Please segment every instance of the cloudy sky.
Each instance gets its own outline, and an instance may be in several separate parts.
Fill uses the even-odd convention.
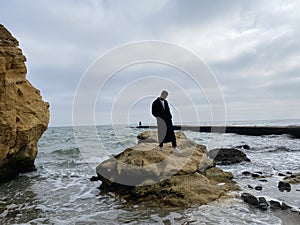
[[[97,98],[91,96],[96,124],[125,123],[134,123],[140,121],[147,123],[153,122],[150,112],[150,104],[162,89],[167,89],[175,123],[215,120],[212,110],[219,109],[212,106],[221,104],[213,99],[220,99],[220,94],[226,110],[219,110],[227,121],[236,120],[285,119],[300,118],[300,13],[300,1],[278,0],[226,0],[222,1],[174,0],[143,1],[137,0],[120,1],[116,0],[43,0],[31,0],[25,1],[11,0],[0,2],[0,20],[20,42],[20,46],[27,58],[28,80],[40,90],[44,100],[50,102],[51,116],[50,126],[72,125],[73,105],[78,88],[86,76],[95,68],[99,77],[95,82],[99,82]],[[180,69],[163,62],[147,62],[128,65],[124,65],[112,74],[106,74],[106,68],[95,67],[101,57],[126,44],[151,40],[172,44],[194,54],[205,64],[215,82],[215,91],[210,91],[206,84],[196,85],[194,80]],[[173,59],[184,60],[181,54],[174,54]],[[89,90],[85,90],[84,98],[89,102]],[[82,124],[86,122],[82,113]],[[110,77],[105,82],[102,77]],[[153,48],[157,53],[161,49]],[[136,52],[127,52],[132,56]]]

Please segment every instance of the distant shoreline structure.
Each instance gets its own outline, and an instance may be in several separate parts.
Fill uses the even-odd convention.
[[[300,126],[200,126],[178,125],[174,125],[174,130],[182,130],[182,131],[186,130],[198,132],[219,133],[234,133],[242,135],[250,135],[254,136],[269,135],[278,135],[287,134],[292,136],[296,138],[300,138]],[[133,127],[130,128],[149,129],[155,129],[158,127],[156,126],[144,126],[141,125]]]

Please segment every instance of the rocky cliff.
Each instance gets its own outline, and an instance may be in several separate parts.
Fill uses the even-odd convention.
[[[0,24],[0,182],[6,180],[10,179],[22,172],[30,171],[34,169],[34,161],[38,151],[37,147],[37,143],[39,139],[48,126],[49,118],[49,104],[43,101],[40,94],[40,91],[33,87],[26,78],[26,68],[25,63],[26,59],[21,50],[18,46],[18,42],[4,26]]]
[[[102,181],[100,188],[104,191],[115,192],[128,201],[134,204],[139,203],[156,207],[170,206],[175,207],[189,207],[189,206],[206,204],[220,198],[228,195],[228,192],[239,189],[236,185],[230,172],[225,172],[215,166],[213,160],[208,157],[206,147],[198,144],[189,139],[181,132],[176,132],[177,143],[182,152],[177,154],[172,152],[173,149],[170,143],[164,145],[164,150],[160,152],[157,142],[157,133],[146,131],[138,136],[139,140],[139,144],[125,150],[116,156],[101,163],[96,169],[98,175],[98,179]]]

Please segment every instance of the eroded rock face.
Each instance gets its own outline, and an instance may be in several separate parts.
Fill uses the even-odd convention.
[[[157,132],[144,132],[137,137],[142,141],[137,145],[127,149],[118,155],[101,163],[96,169],[98,176],[102,183],[100,188],[105,191],[112,191],[119,194],[130,202],[146,204],[156,206],[166,206],[185,207],[206,204],[219,198],[226,195],[230,190],[237,190],[238,188],[233,180],[232,174],[215,167],[215,163],[207,155],[206,147],[198,144],[189,139],[181,132],[176,132],[177,143],[182,152],[178,154],[172,153],[173,148],[170,143],[164,144],[164,148],[161,152],[157,144]]]
[[[0,182],[6,180],[13,178],[21,172],[30,171],[34,169],[34,161],[37,154],[37,143],[39,139],[48,126],[49,118],[49,104],[43,101],[40,94],[40,91],[33,87],[26,79],[26,68],[25,63],[26,59],[21,50],[18,46],[18,42],[3,25],[0,24]]]

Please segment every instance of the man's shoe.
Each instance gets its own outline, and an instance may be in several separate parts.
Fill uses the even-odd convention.
[[[160,147],[160,151],[163,151],[163,147]]]
[[[173,151],[173,153],[182,153],[182,152],[179,148],[175,147]]]

